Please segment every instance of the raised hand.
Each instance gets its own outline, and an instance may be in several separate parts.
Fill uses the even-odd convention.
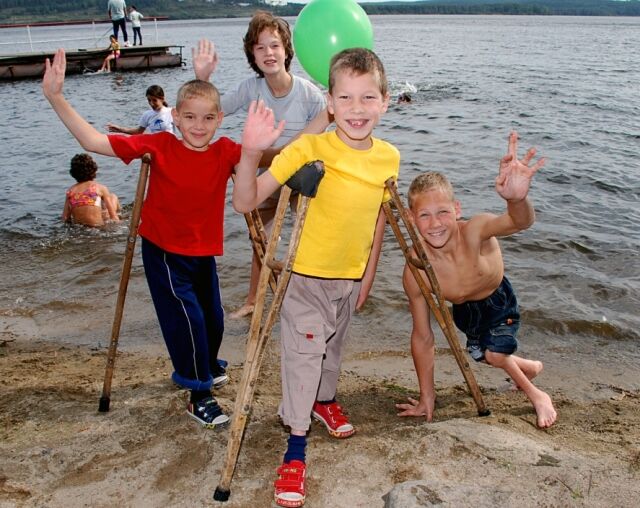
[[[42,82],[42,87],[43,93],[47,99],[51,100],[53,97],[62,93],[66,69],[66,57],[63,49],[57,49],[52,63],[48,58],[45,61],[45,73]]]
[[[257,151],[263,151],[270,147],[275,143],[282,133],[284,128],[284,120],[280,121],[276,127],[275,122],[275,118],[273,112],[270,108],[265,107],[264,103],[261,99],[260,101],[252,101],[249,106],[242,137],[242,146],[244,150]]]
[[[501,197],[508,201],[518,201],[526,198],[529,190],[531,180],[534,174],[545,164],[546,160],[543,157],[532,165],[531,164],[536,152],[535,148],[530,148],[520,161],[517,157],[517,143],[518,137],[517,132],[513,131],[509,136],[508,153],[500,160],[499,171],[499,175],[495,178],[496,190]]]
[[[196,78],[201,80],[208,81],[218,65],[218,57],[213,42],[206,39],[201,39],[198,43],[197,51],[196,48],[192,48],[192,62]]]

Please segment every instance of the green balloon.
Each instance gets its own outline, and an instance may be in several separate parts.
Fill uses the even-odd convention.
[[[299,14],[294,25],[293,36],[294,49],[300,64],[311,77],[328,87],[330,60],[334,55],[344,49],[358,47],[373,49],[373,30],[366,13],[354,0],[312,0]]]

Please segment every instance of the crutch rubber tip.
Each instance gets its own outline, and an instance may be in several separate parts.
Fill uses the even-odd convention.
[[[490,416],[491,412],[489,409],[483,409],[485,410],[478,411],[478,415],[482,417]]]
[[[109,411],[110,403],[110,398],[104,396],[100,398],[98,411],[101,412],[107,412]]]
[[[218,486],[215,491],[213,497],[214,501],[220,501],[224,502],[228,500],[230,495],[230,490],[228,489],[224,489]]]

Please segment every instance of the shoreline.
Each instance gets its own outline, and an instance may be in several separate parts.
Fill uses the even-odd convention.
[[[591,401],[576,393],[569,376],[581,376],[580,370],[563,372],[564,384],[551,389],[553,367],[541,374],[540,386],[551,394],[559,414],[558,422],[546,432],[535,428],[535,413],[523,393],[509,391],[499,371],[485,366],[472,366],[492,415],[480,418],[449,350],[438,347],[436,363],[437,406],[433,424],[418,418],[398,418],[394,404],[418,393],[409,350],[347,351],[339,387],[339,396],[358,432],[348,440],[333,440],[318,423],[312,423],[308,449],[308,491],[306,508],[385,506],[382,497],[396,485],[407,481],[408,496],[419,494],[432,503],[456,506],[632,506],[640,491],[640,390],[626,390],[613,385],[602,388]],[[90,498],[92,506],[223,506],[227,507],[272,506],[272,484],[287,436],[275,413],[280,395],[278,334],[268,344],[233,482],[229,503],[217,503],[211,499],[224,463],[228,429],[214,431],[203,429],[184,414],[188,393],[170,382],[171,365],[161,343],[145,348],[132,347],[118,352],[109,413],[97,413],[107,348],[37,339],[38,327],[17,329],[4,318],[0,346],[2,426],[0,452],[0,506],[85,506]],[[243,335],[231,333],[221,353],[230,360],[230,383],[215,393],[221,405],[231,414],[241,373]],[[79,324],[82,315],[64,316],[67,327]]]

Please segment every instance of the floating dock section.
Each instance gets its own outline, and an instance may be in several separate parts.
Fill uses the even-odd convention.
[[[141,70],[165,67],[177,67],[183,65],[182,50],[183,46],[153,45],[144,45],[125,48],[121,48],[121,57],[111,61],[112,71],[118,71]],[[52,59],[55,52],[39,52],[10,55],[0,55],[0,80],[15,80],[29,78],[42,78],[44,71],[46,58]],[[67,67],[67,74],[94,72],[101,68],[104,59],[110,51],[105,49],[83,49],[66,51]]]

